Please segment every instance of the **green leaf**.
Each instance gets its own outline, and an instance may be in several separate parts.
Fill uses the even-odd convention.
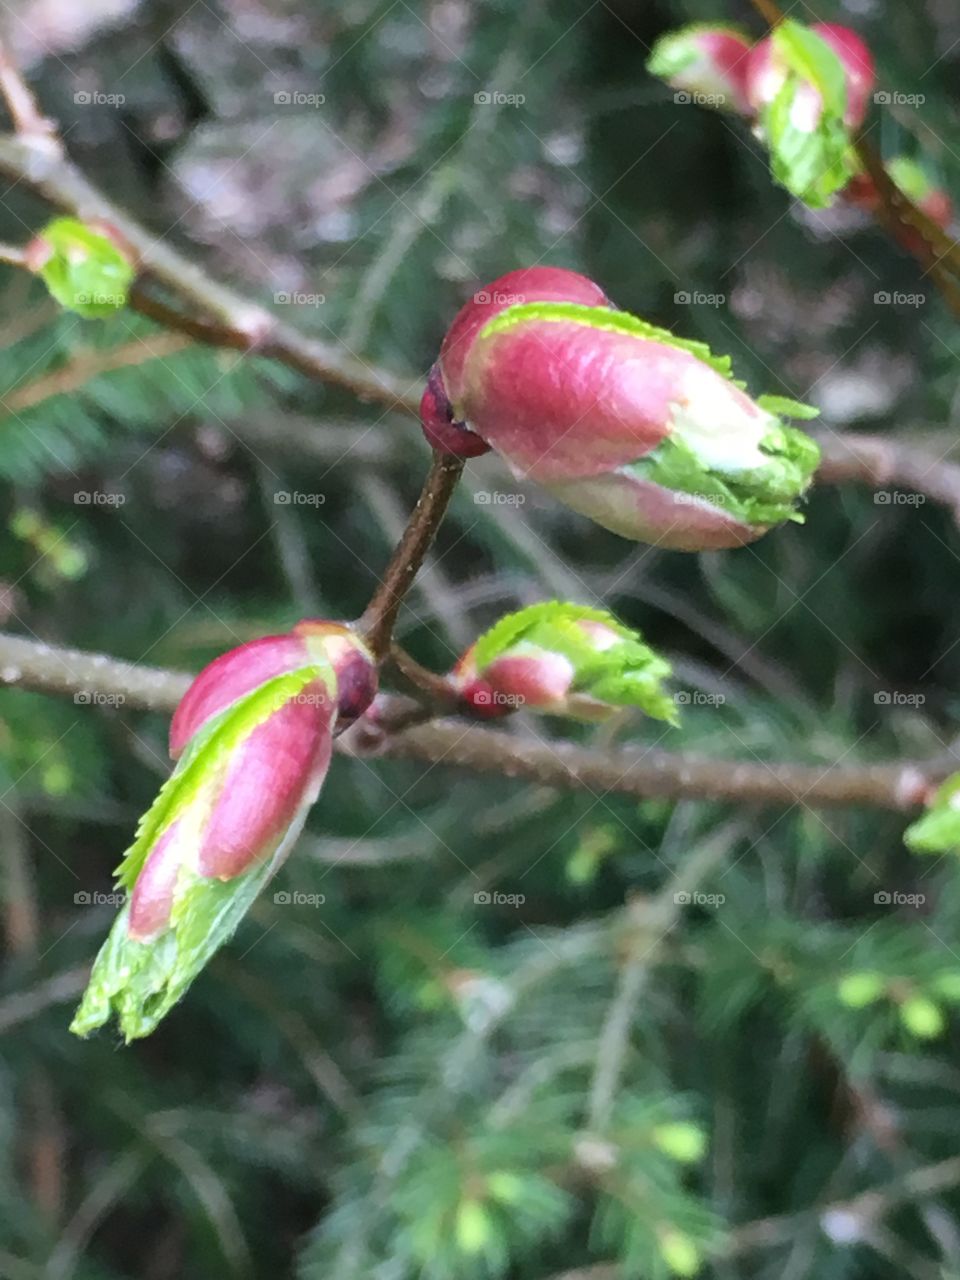
[[[814,86],[821,98],[826,112],[842,119],[848,106],[846,73],[838,54],[824,38],[801,22],[788,19],[777,25],[772,37],[776,54],[783,58],[790,72]]]
[[[758,397],[756,401],[759,407],[780,418],[789,418],[799,420],[811,420],[819,417],[821,412],[819,408],[779,395],[766,394]]]
[[[754,526],[770,526],[788,520],[803,524],[804,517],[794,506],[807,489],[820,460],[820,450],[815,441],[800,430],[776,424],[760,442],[760,452],[769,458],[768,466],[737,471],[705,465],[691,446],[676,434],[664,440],[652,451],[627,468],[633,474],[672,490],[715,505],[732,518]]]
[[[76,219],[64,217],[55,219],[44,228],[39,237],[53,252],[38,272],[52,296],[64,307],[88,318],[107,316],[126,305],[127,295],[136,273],[133,264],[111,239]]]
[[[761,124],[770,153],[773,178],[811,208],[827,208],[836,194],[847,185],[857,166],[844,116],[847,108],[846,75],[838,55],[821,37],[801,23],[788,20],[778,26],[773,36],[776,56],[782,59],[788,69],[785,81],[777,96],[761,113]],[[811,85],[821,99],[821,111],[812,129],[808,120],[797,118],[797,104],[808,98]]]
[[[116,1015],[126,1041],[150,1034],[184,993],[214,953],[231,937],[261,889],[285,857],[296,838],[306,814],[306,809],[250,869],[228,880],[204,877],[186,864],[179,870],[169,927],[155,939],[145,942],[128,937],[129,901],[125,904],[95,962],[87,988],[71,1025],[72,1032],[84,1037]],[[313,680],[322,678],[333,692],[337,679],[328,664],[316,663],[265,682],[257,690],[231,705],[196,737],[140,825],[136,840],[118,870],[120,886],[132,887],[155,843],[173,822],[193,811],[199,824],[213,802],[233,754],[254,729]]]

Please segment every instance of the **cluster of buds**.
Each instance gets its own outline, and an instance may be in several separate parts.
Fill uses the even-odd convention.
[[[421,420],[428,439],[438,450],[468,457],[494,448],[518,477],[537,482],[561,502],[622,536],[684,551],[741,546],[786,520],[802,520],[796,505],[807,490],[819,460],[818,447],[804,432],[784,424],[782,417],[814,417],[818,411],[774,396],[752,400],[732,377],[729,359],[714,356],[704,344],[679,338],[613,306],[598,286],[574,271],[539,266],[510,273],[484,288],[460,311],[446,335],[422,401]]]
[[[136,839],[117,871],[119,886],[129,895],[97,960],[71,1029],[83,1036],[105,1023],[114,1012],[127,1041],[149,1034],[181,996],[215,951],[230,937],[256,896],[289,852],[320,789],[329,764],[334,730],[354,720],[370,703],[376,691],[376,665],[362,641],[344,624],[305,620],[287,634],[262,638],[231,651],[212,662],[192,683],[171,721],[170,752],[178,765],[138,827]]]
[[[534,605],[504,617],[469,648],[451,673],[450,682],[473,714],[483,717],[499,717],[521,708],[585,720],[602,720],[623,707],[636,707],[656,718],[677,723],[676,705],[662,684],[671,673],[670,664],[647,646],[640,635],[605,611],[561,602]]]
[[[136,255],[120,231],[110,223],[100,220],[83,222],[67,216],[53,220],[29,242],[24,251],[25,265],[43,280],[50,293],[61,306],[87,318],[105,317],[126,305],[128,293],[136,273]]]
[[[687,91],[695,84],[699,100],[715,106],[704,87],[722,85],[723,104],[749,121],[770,152],[772,171],[777,181],[812,208],[826,207],[848,184],[858,166],[851,147],[851,134],[863,124],[875,79],[874,57],[855,31],[835,23],[817,23],[810,26],[787,19],[756,44],[743,33],[726,27],[691,26],[666,35],[655,46],[647,66],[651,73]]]
[[[694,102],[733,112],[749,122],[770,153],[774,178],[810,207],[825,208],[836,197],[876,215],[882,201],[874,183],[862,169],[851,144],[852,135],[863,126],[876,80],[875,60],[868,46],[854,30],[836,23],[805,24],[786,19],[767,37],[754,43],[744,31],[721,25],[694,24],[666,34],[655,45],[646,69]],[[955,210],[948,194],[933,184],[914,161],[901,157],[885,165],[893,183],[938,227],[949,228]],[[926,250],[919,232],[906,226],[896,237],[906,250],[923,259]]]

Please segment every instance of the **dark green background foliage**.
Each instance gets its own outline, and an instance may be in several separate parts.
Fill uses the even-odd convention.
[[[71,1006],[113,911],[75,898],[102,892],[167,766],[162,718],[11,692],[0,703],[5,958],[0,1005],[0,1272],[10,1280],[178,1280],[295,1274],[307,1280],[597,1277],[664,1275],[657,1245],[676,1231],[717,1254],[704,1273],[733,1278],[958,1276],[957,1193],[903,1209],[853,1243],[833,1243],[809,1212],[953,1153],[960,1115],[950,974],[960,969],[956,864],[906,855],[900,818],[863,811],[768,811],[557,792],[435,767],[339,760],[276,892],[325,896],[322,905],[264,900],[157,1035],[126,1050],[107,1032],[83,1044],[66,1034]],[[602,282],[621,306],[731,354],[751,388],[820,402],[830,427],[913,433],[946,454],[956,418],[957,328],[912,260],[850,215],[793,212],[744,128],[674,98],[642,70],[652,39],[685,19],[754,19],[745,3],[461,3],[156,3],[80,6],[18,3],[8,26],[50,113],[62,122],[72,154],[113,196],[222,276],[266,302],[298,324],[414,379],[429,367],[449,318],[478,282],[538,260],[581,269]],[[3,276],[1,606],[10,629],[133,659],[193,669],[225,648],[308,615],[355,617],[369,596],[422,478],[427,453],[414,424],[256,361],[192,349],[149,358],[150,325],[126,312],[105,323],[62,314],[19,274]],[[610,606],[670,655],[688,701],[681,730],[637,717],[576,735],[768,761],[851,762],[937,753],[952,739],[960,697],[958,533],[948,513],[850,487],[816,492],[804,527],[784,527],[751,549],[698,557],[630,545],[523,489],[491,457],[470,464],[437,551],[400,617],[402,643],[440,669],[501,612],[552,595]],[[936,177],[960,197],[957,127],[960,19],[947,3],[817,2],[818,16],[850,20],[876,48],[884,87],[926,99],[874,118],[873,139],[890,155],[923,147]],[[658,1124],[695,1122],[710,1138],[701,1162],[671,1162],[650,1137]],[[2,238],[20,242],[49,215],[19,189],[4,196]],[[842,978],[877,971],[893,995],[854,1009],[838,997]],[[947,1010],[941,1035],[918,1037],[898,1012],[928,995]],[[796,1212],[769,1242],[736,1226]],[[918,305],[876,305],[877,292],[924,295]],[[324,94],[323,106],[275,102],[275,93]],[[36,56],[39,26],[55,32],[56,56]],[[123,505],[76,501],[77,493],[123,494]],[[522,105],[474,103],[491,92],[525,96]],[[75,102],[89,91],[125,97],[123,104]],[[876,898],[921,893],[920,907]],[[685,306],[678,294],[723,295]]]

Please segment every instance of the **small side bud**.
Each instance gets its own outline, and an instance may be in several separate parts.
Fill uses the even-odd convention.
[[[108,316],[126,305],[130,287],[136,275],[135,254],[122,234],[111,224],[100,222],[85,223],[73,218],[56,218],[26,247],[27,266],[43,279],[52,296],[64,307],[88,318]]]
[[[474,713],[484,717],[500,716],[522,708],[587,720],[605,719],[619,707],[636,707],[656,718],[676,722],[676,706],[661,684],[670,674],[669,664],[646,645],[639,634],[624,626],[606,611],[551,601],[506,616],[469,649],[451,674],[451,682]]]
[[[668,33],[658,40],[647,63],[647,70],[694,103],[747,116],[753,113],[747,93],[747,71],[751,42],[740,29],[724,25],[694,24]]]

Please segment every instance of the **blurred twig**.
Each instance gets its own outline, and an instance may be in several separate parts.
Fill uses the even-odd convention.
[[[822,458],[817,478],[828,483],[859,482],[878,490],[893,484],[923,495],[949,508],[960,524],[960,464],[949,461],[928,447],[918,446],[909,440],[847,433],[840,435],[832,432],[829,437],[820,439]]]
[[[592,793],[724,801],[784,807],[859,806],[906,812],[921,804],[932,787],[957,767],[954,758],[873,765],[808,765],[704,758],[648,748],[601,751],[566,742],[526,738],[453,720],[435,720],[398,731],[380,730],[365,741],[363,721],[339,740],[339,749],[348,754],[410,759],[463,768],[474,773],[492,773],[555,787],[585,789]],[[68,695],[83,690],[122,694],[128,707],[172,712],[190,682],[189,674],[135,665],[101,655],[56,647],[0,633],[0,683]]]
[[[0,40],[0,91],[6,104],[17,134],[46,149],[55,152],[60,150],[55,123],[43,116],[30,88],[12,59],[4,43]]]

